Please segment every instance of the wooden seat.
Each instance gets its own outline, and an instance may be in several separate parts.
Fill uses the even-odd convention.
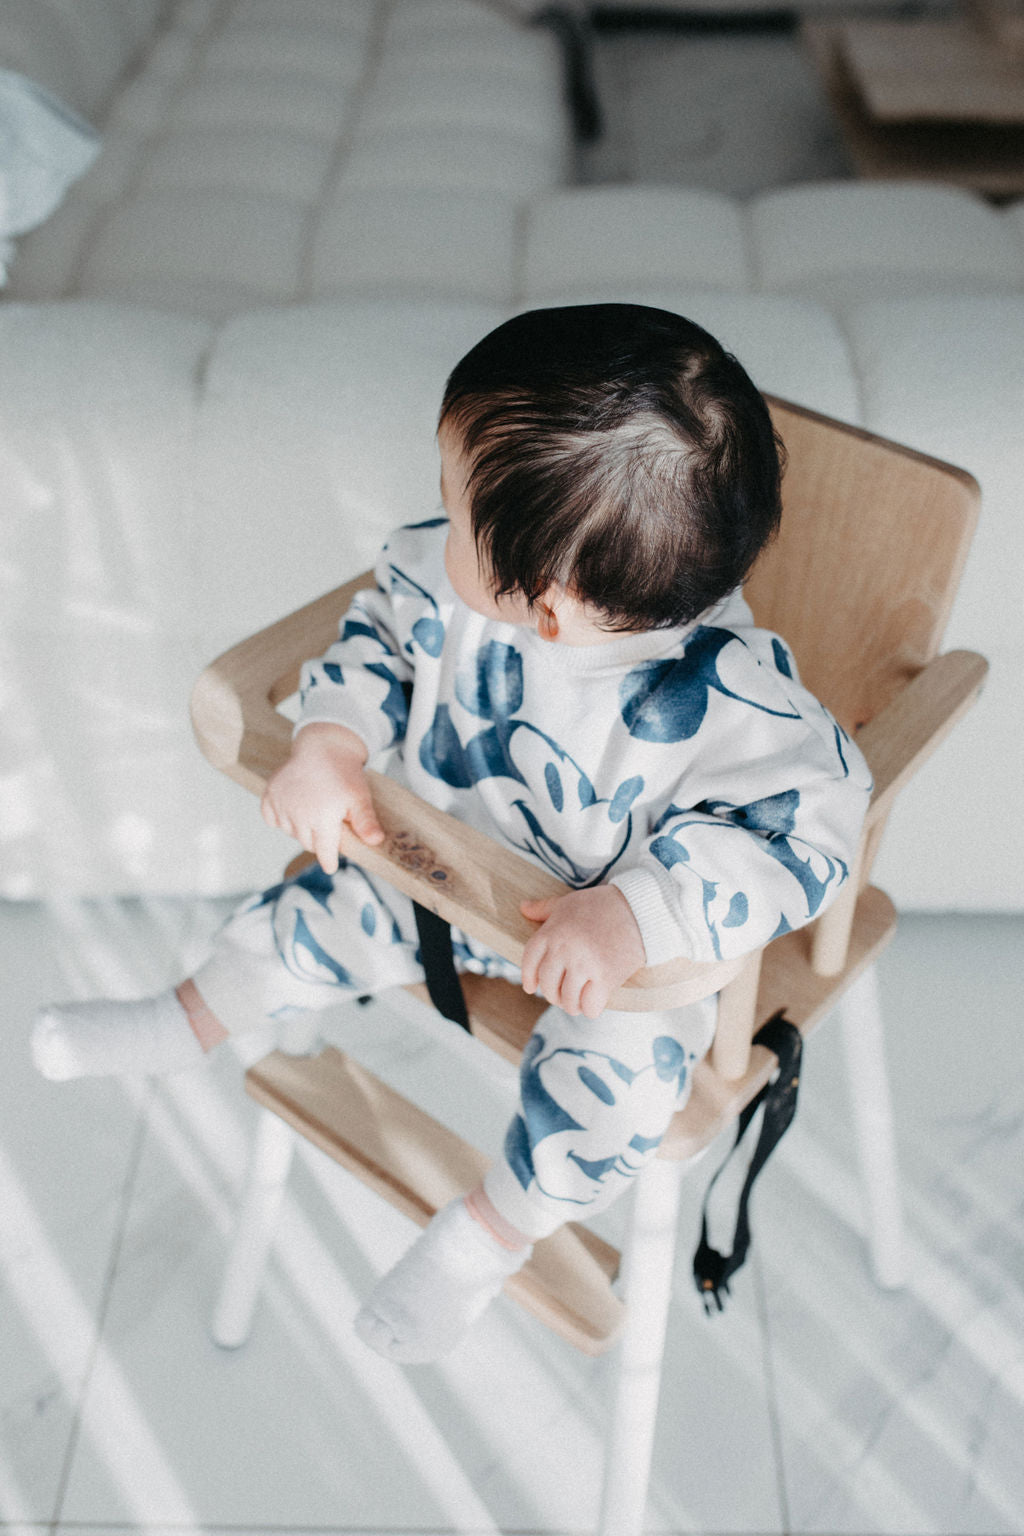
[[[776,1059],[750,1042],[759,1025],[781,1007],[806,1035],[846,997],[851,1048],[860,1052],[855,1087],[870,1107],[859,1138],[872,1209],[875,1273],[887,1284],[899,1275],[898,1224],[880,1025],[871,990],[874,960],[893,935],[896,918],[889,899],[868,881],[894,797],[977,698],[986,662],[969,651],[937,654],[977,518],[978,487],[966,472],[782,401],[770,402],[787,454],[781,534],[759,560],[746,589],[756,620],[786,637],[804,681],[858,741],[875,778],[858,864],[843,894],[817,922],[740,961],[701,965],[682,960],[638,972],[613,998],[610,1006],[661,1009],[719,993],[719,1022],[712,1050],[696,1072],[692,1097],[671,1125],[656,1161],[638,1181],[627,1310],[613,1287],[619,1256],[581,1228],[570,1227],[537,1246],[532,1262],[507,1290],[584,1351],[599,1354],[625,1329],[623,1380],[613,1420],[609,1467],[625,1461],[607,1487],[602,1533],[626,1536],[640,1530],[657,1394],[657,1372],[638,1387],[635,1365],[663,1328],[670,1290],[672,1221],[659,1219],[657,1243],[647,1242],[642,1200],[670,1202],[670,1176],[655,1171],[689,1159],[712,1141],[770,1078]],[[271,1056],[248,1072],[247,1088],[277,1119],[309,1138],[421,1224],[446,1200],[477,1183],[484,1165],[479,1153],[335,1050],[306,1057]],[[432,808],[389,779],[373,775],[372,791],[386,841],[374,850],[347,836],[341,851],[517,964],[532,927],[519,913],[520,900],[565,889],[551,875]],[[363,575],[227,652],[201,676],[193,698],[193,720],[202,749],[217,767],[257,794],[288,753],[292,729],[276,707],[296,689],[300,663],[327,650],[354,592],[371,581]],[[247,1335],[269,1232],[267,1166],[286,1167],[287,1159],[269,1129],[214,1327],[221,1342],[238,1343]],[[544,1005],[507,983],[466,977],[472,1032],[507,1058],[515,1061]]]

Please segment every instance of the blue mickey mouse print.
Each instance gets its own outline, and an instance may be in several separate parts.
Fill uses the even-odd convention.
[[[569,884],[580,888],[605,879],[630,841],[632,830],[631,807],[644,788],[644,777],[633,772],[617,782],[611,795],[600,796],[589,773],[550,733],[523,716],[524,693],[523,658],[518,647],[491,638],[457,674],[454,691],[457,702],[474,719],[488,722],[463,742],[446,703],[437,704],[431,724],[420,742],[419,761],[427,773],[456,789],[469,789],[487,779],[504,779],[522,787],[523,793],[511,792],[508,805],[519,821],[509,835],[514,847],[531,854]]]
[[[802,888],[806,896],[808,920],[816,916],[831,885],[842,882],[849,875],[846,862],[801,845],[795,837],[800,797],[798,790],[793,789],[740,807],[723,801],[706,801],[695,807],[695,811],[717,817],[725,817],[734,824],[763,835],[765,854],[775,859],[790,873]]]
[[[650,852],[667,871],[684,864],[691,878],[700,884],[704,921],[716,960],[723,957],[721,929],[740,929],[748,923],[751,904],[745,892],[733,889],[715,876],[721,868],[714,860],[714,849],[707,836],[717,830],[733,836],[738,828],[760,835],[763,855],[777,862],[804,893],[803,909],[798,915],[781,913],[774,931],[757,935],[748,947],[785,933],[818,915],[828,890],[839,887],[848,875],[847,863],[806,845],[788,835],[794,831],[799,793],[793,791],[742,807],[723,802],[701,802],[688,813],[673,805],[661,820],[650,843]],[[700,836],[700,853],[695,860],[689,835],[695,830]]]
[[[708,710],[715,694],[729,703],[719,715],[736,741],[737,705],[750,712],[751,773],[745,776],[723,757],[723,782],[747,776],[769,792],[776,756],[790,737],[818,768],[808,775],[794,756],[789,786],[743,800],[697,795],[690,805],[671,802],[651,827],[648,852],[674,879],[688,927],[695,936],[695,956],[718,959],[751,949],[814,918],[849,875],[847,845],[826,847],[806,832],[819,818],[823,791],[833,795],[851,775],[849,740],[830,715],[799,686],[788,649],[774,636],[758,662],[740,636],[720,627],[696,626],[678,658],[646,663],[629,670],[620,690],[621,717],[630,735],[653,744],[714,745]],[[851,805],[861,804],[870,781],[860,761],[856,782],[849,785]],[[760,762],[753,746],[754,732],[767,743]],[[778,729],[765,736],[767,720],[779,720]],[[692,782],[708,784],[709,777],[692,775]],[[809,783],[804,791],[794,781]]]
[[[280,882],[252,899],[233,920],[240,926],[264,913],[270,916],[276,953],[285,971],[296,980],[320,987],[361,990],[373,967],[359,967],[361,953],[372,954],[383,945],[401,946],[407,942],[385,896],[375,881],[356,865],[342,857],[336,876],[327,875],[316,862],[293,878]],[[354,942],[354,933],[346,933],[346,944],[338,944],[339,914],[344,914],[346,927],[350,910],[358,916],[359,943]]]
[[[523,1190],[534,1189],[549,1200],[593,1208],[617,1194],[623,1182],[634,1177],[655,1152],[688,1083],[694,1057],[672,1034],[656,1033],[645,1039],[642,1014],[629,1016],[634,1034],[631,1065],[622,1057],[627,1054],[549,1040],[541,1025],[528,1042],[520,1073],[521,1113],[514,1118],[506,1135],[505,1158]],[[664,1027],[652,1019],[655,1030]]]
[[[638,739],[659,743],[688,741],[697,735],[704,723],[711,693],[715,692],[759,711],[784,719],[800,719],[799,713],[792,709],[773,708],[766,702],[737,693],[726,685],[720,674],[722,652],[739,643],[734,633],[718,628],[698,626],[687,641],[681,657],[646,662],[632,669],[622,682],[620,704],[623,719],[630,734]]]
[[[436,660],[444,649],[446,629],[439,602],[414,572],[415,562],[392,557],[392,542],[385,546],[376,569],[376,590],[359,592],[341,623],[338,638],[321,660],[304,664],[299,698],[303,717],[312,720],[337,719],[362,737],[371,751],[397,746],[405,739],[416,662],[425,658]],[[436,539],[447,529],[447,518],[432,518],[399,531],[404,534]],[[399,614],[407,616],[405,627],[397,621]]]
[[[371,734],[360,728],[368,710],[374,710],[375,724],[371,737],[382,747],[391,747],[402,741],[406,734],[412,685],[409,669],[393,652],[384,634],[359,611],[358,600],[340,626],[339,639],[319,662],[306,663],[302,670],[300,697],[302,716],[311,720],[332,718],[340,699],[344,699],[342,722],[366,736]],[[368,688],[370,678],[377,681]]]
[[[431,594],[404,571],[392,562],[389,568],[389,585],[391,593],[409,595],[421,598],[428,606],[428,612],[416,619],[411,628],[411,639],[406,642],[405,649],[410,655],[414,655],[417,644],[426,655],[437,658],[443,649],[445,631],[438,604]],[[421,526],[436,526],[432,522]]]

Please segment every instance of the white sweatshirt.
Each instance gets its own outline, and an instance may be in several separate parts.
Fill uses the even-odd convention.
[[[376,568],[378,590],[358,594],[326,656],[303,668],[297,731],[314,722],[344,723],[364,740],[372,755],[397,745],[387,769],[424,799],[507,844],[577,888],[608,881],[622,890],[639,924],[649,965],[683,955],[701,961],[734,957],[816,917],[840,891],[855,854],[872,781],[862,755],[821,704],[798,682],[791,655],[780,638],[755,626],[743,597],[736,591],[688,627],[627,635],[583,648],[546,641],[524,626],[494,622],[473,612],[454,594],[444,569],[445,518],[399,529],[384,547]]]

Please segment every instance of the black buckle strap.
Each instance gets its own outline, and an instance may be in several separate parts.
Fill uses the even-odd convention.
[[[454,960],[450,924],[437,914],[414,901],[414,911],[426,984],[432,1004],[442,1015],[466,1030],[470,1030],[468,1011]]]
[[[741,1112],[734,1144],[708,1186],[703,1204],[701,1238],[693,1260],[694,1277],[708,1316],[724,1310],[724,1299],[729,1293],[729,1281],[745,1262],[751,1239],[748,1205],[753,1184],[777,1144],[791,1123],[796,1110],[802,1048],[801,1032],[780,1011],[764,1024],[753,1038],[753,1043],[765,1046],[778,1057],[779,1071]],[[764,1112],[758,1141],[739,1198],[732,1252],[723,1256],[709,1245],[707,1217],[708,1204],[715,1184],[739,1146],[757,1111],[763,1105]]]

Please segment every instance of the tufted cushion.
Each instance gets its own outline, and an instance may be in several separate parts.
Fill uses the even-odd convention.
[[[311,254],[310,289],[317,298],[352,293],[439,296],[506,302],[513,286],[516,227],[516,205],[495,191],[451,191],[442,199],[432,189],[349,189],[343,185],[322,213]]]
[[[198,612],[216,616],[219,640],[233,641],[372,564],[385,535],[399,523],[435,514],[439,506],[438,463],[433,436],[446,374],[463,353],[506,315],[504,310],[487,304],[354,301],[282,311],[254,312],[231,321],[219,339],[208,373],[196,447],[200,513],[196,571]]]
[[[954,288],[996,288],[1024,285],[1024,241],[1002,213],[965,190],[935,184],[848,182],[788,188],[753,199],[749,209],[752,260],[756,285],[766,291],[801,291],[840,306],[860,300]]]
[[[12,292],[22,297],[119,296],[219,318],[250,304],[288,302],[360,288],[370,279],[392,291],[511,298],[517,204],[561,178],[565,170],[566,126],[555,46],[548,34],[521,27],[477,0],[451,0],[442,6],[406,0],[178,0],[136,74],[110,109],[105,153],[71,198],[64,218],[33,241],[12,269]]]
[[[193,587],[193,533],[189,449],[195,427],[195,379],[211,337],[205,323],[112,305],[0,306],[0,482],[4,506],[3,611],[6,653],[17,658],[5,671],[0,858],[5,896],[59,888],[66,871],[69,889],[128,889],[152,879],[161,861],[169,888],[189,888],[195,875],[196,822],[188,831],[188,807],[202,802],[202,786],[193,782],[184,722],[189,683],[205,647],[190,625],[186,593]],[[170,852],[180,835],[182,859]]]
[[[124,305],[71,303],[57,312],[48,307],[0,304],[0,395],[3,401],[1,444],[5,514],[4,619],[30,631],[88,617],[139,633],[153,616],[167,621],[180,614],[182,595],[191,578],[189,495],[187,489],[188,441],[194,429],[194,376],[211,336],[205,322],[153,315]],[[53,422],[62,423],[56,441]]]
[[[338,178],[338,187],[426,189],[444,200],[451,190],[500,191],[512,205],[547,189],[564,175],[566,159],[562,145],[529,143],[501,133],[465,132],[438,126],[428,132],[394,131],[369,137],[356,134]]]
[[[971,469],[981,482],[984,521],[973,544],[949,635],[949,643],[984,649],[993,636],[1024,645],[1020,576],[1024,568],[1024,521],[1020,516],[1022,423],[1024,419],[1024,293],[1014,295],[971,295],[932,297],[862,304],[847,317],[846,325],[863,392],[865,425],[932,455]]]
[[[546,302],[552,293],[564,292],[567,280],[590,289],[627,284],[700,284],[743,291],[752,279],[743,211],[733,200],[716,194],[682,189],[641,187],[615,188],[594,187],[560,190],[536,199],[530,209],[523,275],[523,297],[534,302]]]

